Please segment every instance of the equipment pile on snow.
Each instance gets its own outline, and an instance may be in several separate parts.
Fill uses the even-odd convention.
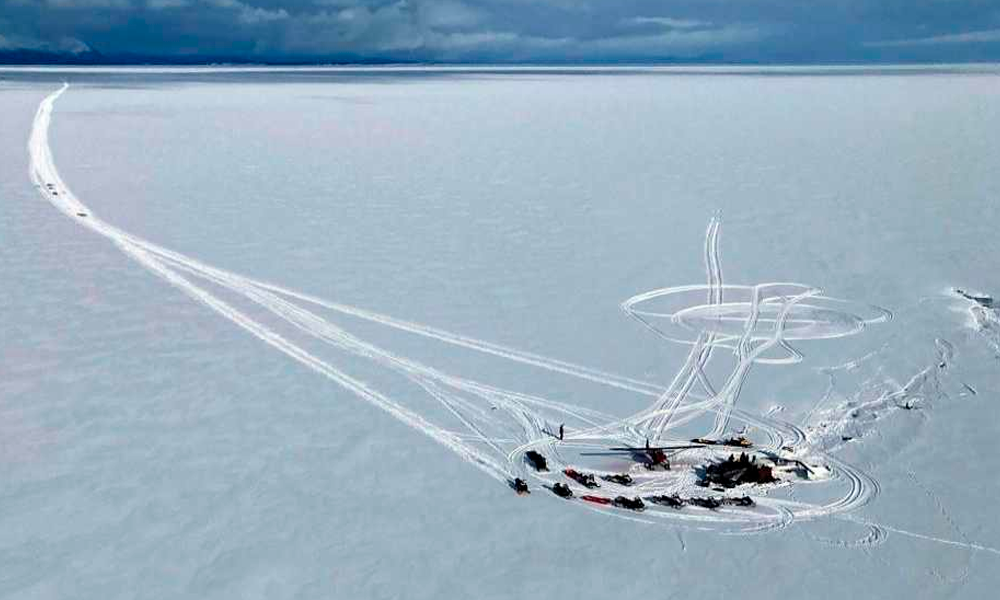
[[[730,488],[749,483],[772,483],[777,481],[773,475],[771,466],[758,464],[755,457],[751,460],[744,451],[737,460],[732,454],[724,461],[707,465],[704,469],[702,479],[698,484],[703,486],[716,485],[726,488]]]

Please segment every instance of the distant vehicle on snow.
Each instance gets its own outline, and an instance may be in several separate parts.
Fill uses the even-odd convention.
[[[525,453],[525,458],[537,472],[548,472],[547,462],[544,456],[536,451],[530,450]]]
[[[555,483],[551,488],[554,494],[563,498],[569,498],[573,496],[573,493],[569,486],[564,483]]]
[[[693,443],[707,445],[721,445],[726,446],[748,448],[753,446],[752,442],[743,436],[736,436],[725,440],[714,440],[706,438],[695,438],[691,440]]]
[[[562,472],[568,477],[585,487],[592,489],[600,487],[601,486],[597,483],[593,474],[582,474],[571,468],[567,468]]]
[[[616,474],[605,475],[601,476],[601,479],[624,486],[630,486],[634,483],[632,477],[626,473]]]
[[[715,497],[697,497],[688,499],[687,503],[704,508],[715,510],[719,508],[722,504],[721,500]]]
[[[641,498],[637,497],[633,498],[629,498],[624,496],[618,496],[614,499],[613,504],[616,507],[636,511],[642,511],[646,508],[644,503]]]

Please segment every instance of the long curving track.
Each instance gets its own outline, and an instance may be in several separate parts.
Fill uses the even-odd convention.
[[[624,311],[662,339],[691,345],[691,353],[667,387],[484,341],[305,294],[216,268],[128,233],[101,219],[72,192],[57,170],[48,139],[54,104],[69,88],[67,83],[40,102],[29,139],[30,177],[40,194],[65,216],[110,241],[141,266],[274,349],[335,383],[356,399],[371,404],[442,445],[495,480],[506,483],[516,476],[545,486],[560,480],[569,483],[578,498],[586,489],[557,475],[564,468],[596,470],[582,456],[613,446],[639,446],[645,439],[662,445],[683,441],[671,434],[707,415],[714,422],[705,436],[725,436],[733,419],[754,430],[755,448],[827,468],[829,476],[798,482],[830,490],[826,502],[812,504],[768,497],[766,485],[740,491],[754,496],[755,508],[687,509],[681,511],[656,507],[637,513],[575,501],[571,504],[630,520],[705,528],[732,533],[751,533],[786,527],[797,521],[837,515],[875,528],[872,540],[882,540],[885,529],[919,538],[999,553],[993,548],[931,537],[875,524],[847,515],[875,497],[879,487],[872,478],[828,453],[799,428],[770,417],[748,414],[737,407],[741,390],[755,363],[794,364],[803,358],[790,344],[790,340],[832,338],[853,334],[891,317],[887,311],[827,298],[817,289],[797,284],[772,283],[749,286],[723,284],[718,247],[720,220],[712,219],[706,233],[705,257],[707,284],[664,288],[635,296],[621,304]],[[649,408],[623,417],[557,400],[492,386],[443,371],[364,340],[320,315],[319,310],[341,314],[467,349],[650,398]],[[369,360],[413,382],[413,398],[393,398],[302,345],[224,298],[218,291],[261,308],[280,325],[334,349]],[[692,468],[653,472],[633,469],[637,485],[629,488],[602,481],[605,495],[700,494]],[[705,367],[720,350],[731,350],[732,369],[719,388],[710,380]],[[551,473],[537,473],[525,467],[524,452],[537,449],[550,458]],[[431,400],[454,419],[447,426],[433,422],[413,407]],[[729,450],[707,447],[687,451],[677,464],[706,462]],[[560,441],[547,430],[550,423],[566,423],[568,434]]]

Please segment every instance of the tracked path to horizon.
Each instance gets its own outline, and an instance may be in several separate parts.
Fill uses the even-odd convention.
[[[608,508],[594,509],[623,518],[686,525],[732,532],[755,532],[785,527],[797,521],[844,514],[863,506],[879,492],[875,480],[833,456],[798,427],[770,417],[748,414],[737,407],[741,389],[755,363],[794,364],[803,358],[789,343],[797,339],[830,339],[858,333],[871,324],[889,320],[889,312],[870,307],[867,315],[852,313],[847,302],[822,296],[818,289],[797,284],[772,283],[750,286],[723,284],[719,255],[719,219],[713,218],[706,233],[705,257],[707,285],[666,287],[632,297],[621,305],[624,311],[662,339],[692,345],[688,358],[669,385],[663,386],[457,334],[302,293],[219,269],[128,233],[99,218],[70,189],[58,173],[48,139],[54,103],[69,87],[65,84],[42,101],[36,113],[28,145],[31,179],[41,195],[67,217],[111,242],[147,270],[273,348],[442,445],[498,482],[521,476],[546,486],[557,477],[528,471],[522,455],[530,449],[544,449],[556,468],[580,468],[575,451],[618,445],[640,446],[644,439],[663,445],[679,441],[671,432],[706,415],[714,420],[707,435],[722,438],[734,418],[768,438],[756,446],[773,453],[792,452],[798,460],[821,462],[830,467],[829,479],[808,484],[829,486],[829,499],[817,505],[767,497],[767,490],[752,490],[758,506],[752,510],[732,507],[716,511],[651,509],[639,515]],[[648,409],[624,417],[525,392],[504,389],[454,375],[366,341],[318,314],[319,308],[481,353],[651,398]],[[338,366],[332,359],[306,349],[291,337],[219,295],[216,288],[265,310],[281,325],[336,350],[370,360],[414,383],[414,396],[437,403],[455,419],[450,427],[433,422],[414,408],[412,398],[393,398]],[[601,483],[612,494],[693,493],[697,489],[692,475],[675,472],[640,473],[636,488]],[[721,386],[713,384],[705,367],[719,349],[731,350],[732,369]],[[1000,554],[997,550],[978,544],[942,540],[893,528],[885,528],[898,533]],[[568,424],[566,440],[557,440],[545,428],[560,421]],[[718,451],[708,448],[693,453],[698,461],[712,457]],[[579,494],[586,489],[572,485]]]

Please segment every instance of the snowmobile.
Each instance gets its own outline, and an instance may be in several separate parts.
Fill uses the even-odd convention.
[[[544,472],[548,471],[546,458],[543,455],[533,450],[529,450],[524,454],[526,459],[536,471]]]
[[[633,480],[631,476],[625,472],[621,474],[615,474],[605,475],[601,476],[601,479],[624,486],[630,486],[633,484]]]
[[[553,493],[563,498],[569,498],[573,496],[573,493],[569,486],[563,483],[555,483],[551,488]]]
[[[645,505],[641,498],[637,497],[633,498],[629,498],[624,496],[618,496],[613,500],[613,505],[616,507],[636,511],[641,511],[645,510]]]
[[[601,497],[589,495],[581,496],[581,500],[601,505],[609,505],[612,503],[612,499]]]
[[[592,489],[600,487],[601,486],[597,483],[593,474],[582,474],[570,468],[566,468],[563,472],[568,477],[587,488]]]
[[[515,478],[511,484],[511,486],[518,495],[524,495],[530,493],[527,483],[523,479],[519,478]]]
[[[681,509],[685,503],[677,494],[671,496],[663,495],[659,495],[646,497],[646,500],[652,503],[677,509]]]
[[[748,496],[744,496],[739,498],[724,498],[723,503],[727,505],[732,506],[751,507],[755,505],[754,500]]]
[[[688,503],[697,506],[713,510],[715,510],[721,506],[722,502],[716,497],[708,497],[700,498],[697,497],[688,499]]]
[[[740,447],[747,448],[752,447],[752,442],[743,436],[738,436],[723,440],[714,440],[706,438],[695,438],[691,440],[693,443],[707,445],[718,445],[734,447]]]

